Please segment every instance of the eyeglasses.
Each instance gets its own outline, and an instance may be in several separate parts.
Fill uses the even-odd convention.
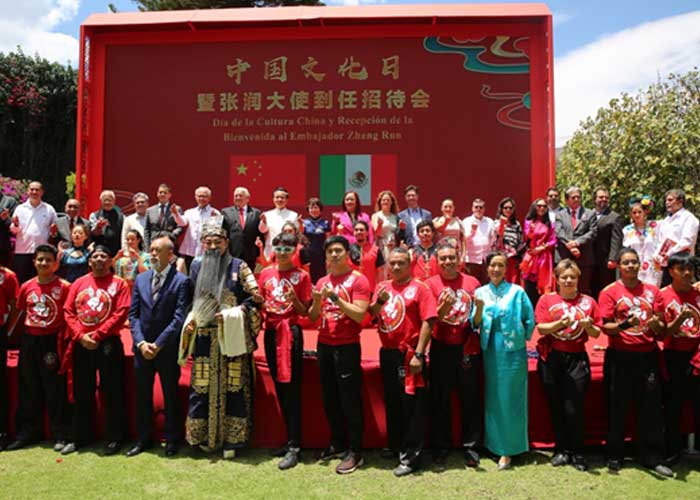
[[[293,247],[285,246],[274,246],[272,250],[276,253],[291,253],[294,249]]]

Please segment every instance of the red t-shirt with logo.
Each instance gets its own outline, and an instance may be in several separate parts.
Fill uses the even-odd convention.
[[[260,292],[264,299],[265,328],[274,328],[277,321],[284,319],[289,319],[291,324],[296,324],[299,316],[293,306],[292,302],[287,299],[286,294],[293,289],[300,302],[305,303],[311,300],[311,280],[308,273],[295,267],[289,270],[283,271],[278,270],[276,266],[267,266],[261,273],[258,279]]]
[[[417,246],[412,252],[411,271],[413,277],[419,280],[426,281],[430,278],[439,274],[439,269],[435,252],[431,254],[424,250],[420,251]]]
[[[110,336],[118,336],[127,318],[130,305],[130,291],[125,281],[111,273],[103,277],[95,278],[92,273],[79,278],[71,285],[65,306],[65,320],[72,331],[73,339],[78,340],[86,333],[94,332],[93,339],[99,342]]]
[[[318,342],[329,345],[341,345],[359,343],[359,334],[362,328],[360,324],[349,318],[340,310],[339,306],[328,299],[323,299],[321,306],[321,321],[319,332]],[[342,275],[336,276],[329,274],[318,280],[315,289],[320,290],[329,284],[340,298],[351,303],[357,300],[369,301],[371,292],[367,278],[358,271],[353,270]]]
[[[640,282],[634,289],[629,289],[619,280],[607,286],[601,293],[599,299],[600,314],[603,319],[620,323],[632,315],[639,317],[641,324],[629,328],[617,334],[608,337],[608,344],[611,348],[625,351],[650,352],[658,348],[654,332],[647,325],[654,315],[654,307],[659,291],[655,286]]]
[[[433,330],[432,337],[441,342],[452,345],[466,344],[464,350],[465,354],[475,355],[480,353],[480,341],[478,335],[473,332],[469,320],[475,289],[481,286],[477,279],[464,273],[459,273],[455,279],[447,280],[440,275],[434,276],[426,281],[435,298],[437,307],[445,294],[452,294],[456,300],[448,314],[441,320],[436,322]]]
[[[422,321],[437,317],[435,299],[429,287],[424,283],[414,278],[403,284],[397,284],[390,280],[378,283],[375,296],[382,287],[389,293],[390,297],[387,302],[383,304],[378,315],[379,326],[378,331],[383,347],[397,349],[403,344],[415,348],[418,342]]]
[[[39,284],[37,276],[21,285],[17,306],[18,310],[24,311],[25,315],[24,325],[26,334],[37,336],[54,334],[65,325],[64,314],[64,305],[71,284],[57,276],[50,282],[45,284]]]
[[[691,317],[687,318],[681,325],[678,332],[674,336],[668,335],[664,337],[664,349],[688,352],[697,350],[700,343],[700,293],[692,289],[688,292],[682,293],[675,290],[669,285],[660,291],[655,306],[655,311],[662,315],[667,325],[673,322],[680,313],[683,305],[685,305],[690,309]]]
[[[20,286],[16,274],[11,270],[5,267],[0,267],[0,326],[4,325],[8,318],[10,305],[17,297]]]
[[[567,315],[572,321],[568,327],[548,337],[552,337],[552,349],[567,352],[584,352],[588,336],[587,332],[579,323],[579,321],[590,316],[594,325],[600,327],[602,323],[598,306],[592,297],[579,293],[574,299],[565,299],[556,293],[549,293],[540,297],[535,310],[536,323],[548,323],[556,321]]]

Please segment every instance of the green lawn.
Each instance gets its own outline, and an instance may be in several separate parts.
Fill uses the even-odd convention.
[[[318,498],[323,497],[346,498],[457,498],[540,499],[567,500],[571,498],[622,499],[655,498],[674,499],[696,499],[700,497],[700,462],[689,461],[675,467],[677,478],[668,480],[661,479],[627,461],[620,474],[611,474],[604,468],[601,455],[589,454],[591,471],[582,474],[570,467],[552,468],[548,463],[549,454],[534,452],[519,458],[513,471],[497,472],[494,461],[486,459],[479,470],[465,469],[458,453],[453,453],[444,471],[440,472],[431,463],[422,472],[405,478],[394,478],[391,471],[395,463],[381,458],[378,452],[365,453],[366,465],[351,476],[339,476],[334,471],[336,461],[323,465],[314,461],[315,451],[306,451],[301,465],[282,473],[276,467],[277,459],[269,457],[267,450],[246,450],[234,461],[224,461],[217,455],[207,456],[195,450],[183,449],[175,459],[162,458],[162,450],[151,450],[136,457],[101,457],[101,448],[95,447],[63,458],[45,445],[15,452],[0,452],[0,498],[17,499],[66,498],[70,499],[115,498]]]

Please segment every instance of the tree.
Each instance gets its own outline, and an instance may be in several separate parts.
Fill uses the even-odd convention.
[[[195,9],[216,9],[227,8],[260,7],[299,6],[305,5],[310,6],[324,5],[322,1],[316,0],[132,0],[137,6],[140,11],[184,10]]]
[[[50,62],[37,56],[33,57],[25,56],[19,47],[15,53],[0,54],[0,173],[9,177],[40,180],[44,184],[47,202],[61,205],[64,199],[66,175],[75,169],[75,139],[77,96],[77,73],[73,68]]]
[[[572,185],[581,187],[590,204],[594,189],[599,185],[609,187],[613,208],[623,214],[628,214],[628,201],[632,196],[650,195],[655,202],[657,215],[664,214],[664,193],[670,188],[683,188],[686,193],[686,207],[697,212],[700,207],[700,105],[700,74],[696,68],[685,75],[673,74],[635,95],[623,94],[598,111],[595,117],[586,119],[565,146],[561,154],[557,171],[557,184],[563,188]]]

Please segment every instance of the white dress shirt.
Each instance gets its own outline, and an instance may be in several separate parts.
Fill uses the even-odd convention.
[[[28,200],[16,207],[13,216],[18,217],[19,229],[16,235],[15,254],[33,254],[37,246],[47,243],[50,235],[50,226],[56,222],[57,216],[54,208],[49,204],[42,201],[35,208]]]
[[[668,240],[675,242],[666,253],[666,257],[683,251],[686,251],[693,255],[695,254],[695,249],[698,233],[699,221],[691,212],[683,207],[672,215],[669,215],[659,223],[659,234],[658,238],[659,242],[658,254],[667,239]]]
[[[266,261],[270,259],[272,252],[272,241],[277,235],[281,233],[283,225],[287,222],[291,222],[296,223],[298,217],[297,213],[286,208],[280,210],[275,208],[264,213],[268,230],[265,241],[264,254]]]
[[[141,216],[136,212],[124,218],[122,229],[121,240],[122,249],[126,250],[128,246],[126,242],[126,236],[129,231],[133,230],[137,231],[144,239],[144,234],[147,217],[147,214]],[[145,251],[149,251],[146,248]]]
[[[463,226],[465,233],[466,241],[465,262],[472,264],[480,264],[484,262],[486,257],[492,249],[495,241],[494,221],[490,218],[485,216],[479,220],[474,215],[466,217],[463,221]],[[471,228],[474,223],[477,226],[475,231]]]
[[[183,214],[182,219],[187,228],[183,239],[179,249],[179,254],[197,258],[203,254],[201,242],[201,235],[203,224],[213,215],[218,215],[219,212],[210,205],[203,207],[194,207],[187,210]]]

